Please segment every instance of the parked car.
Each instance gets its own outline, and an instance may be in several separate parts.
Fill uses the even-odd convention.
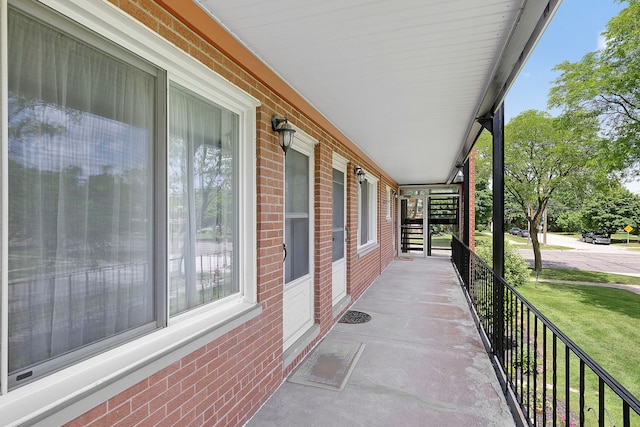
[[[592,237],[592,243],[595,244],[602,244],[609,245],[611,242],[610,235],[606,233],[594,233]]]
[[[518,235],[521,230],[521,229],[517,227],[514,227],[510,229],[509,232],[511,235]]]
[[[524,229],[520,229],[518,233],[518,236],[526,238],[530,237],[529,231]]]
[[[583,234],[583,241],[587,243],[598,244],[602,244],[609,245],[611,242],[610,236],[606,233],[596,232],[587,232]]]

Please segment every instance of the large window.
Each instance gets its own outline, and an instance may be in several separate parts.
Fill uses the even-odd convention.
[[[1,283],[8,296],[8,333],[0,333],[0,347],[8,349],[8,370],[0,373],[2,388],[17,386],[123,344],[131,343],[156,330],[171,338],[172,325],[188,310],[209,328],[227,320],[235,307],[255,306],[254,180],[255,158],[252,134],[256,102],[181,53],[142,30],[147,43],[131,38],[133,50],[139,42],[140,52],[131,52],[32,2],[18,2],[8,15],[8,138],[6,142],[8,163],[8,216],[0,219],[9,226],[2,255],[8,262],[8,280]],[[85,4],[87,8],[112,13],[105,5]],[[192,321],[194,333],[202,334],[202,328]],[[180,337],[166,340],[168,346],[184,337]]]
[[[155,139],[157,71],[126,55],[127,63],[11,9],[8,22],[9,48],[9,139],[8,143],[9,201],[8,234],[9,318],[9,372],[17,372],[129,330],[155,321],[153,230],[155,226],[153,162]]]
[[[236,182],[234,163],[238,142],[238,116],[180,87],[172,86],[170,91],[169,162],[169,208],[170,216],[169,249],[170,313],[174,314],[237,293],[240,287],[234,275],[234,243],[236,232],[235,186]]]
[[[358,196],[358,245],[359,249],[367,249],[377,243],[377,196],[378,180],[374,177],[367,173],[364,181],[360,184]]]

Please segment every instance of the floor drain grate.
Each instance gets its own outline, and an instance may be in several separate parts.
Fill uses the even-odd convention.
[[[371,316],[368,314],[363,312],[350,310],[345,313],[339,321],[339,323],[354,324],[366,323],[371,320]]]

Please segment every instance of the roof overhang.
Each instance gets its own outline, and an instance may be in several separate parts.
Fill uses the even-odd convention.
[[[338,139],[346,138],[356,145],[361,153],[399,184],[443,184],[451,182],[466,159],[482,128],[477,119],[490,117],[501,103],[561,1],[519,0],[334,0],[322,1],[194,0],[226,33],[208,37],[243,67]],[[182,0],[159,0],[175,12],[195,6]],[[254,58],[225,47],[230,36]],[[197,26],[206,27],[201,21]]]

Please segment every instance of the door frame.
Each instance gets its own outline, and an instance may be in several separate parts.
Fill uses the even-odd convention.
[[[304,336],[313,326],[315,322],[314,308],[315,298],[315,282],[314,278],[315,268],[315,258],[314,254],[315,244],[315,199],[314,195],[315,181],[315,146],[318,142],[302,131],[296,129],[294,142],[290,148],[308,157],[309,161],[309,186],[308,190],[309,198],[309,272],[303,276],[286,283],[283,269],[283,307],[282,311],[283,333],[283,352],[290,348],[296,341]],[[292,327],[287,323],[289,316],[298,314],[304,315],[302,321]],[[283,232],[285,232],[286,224],[286,191],[285,191],[282,208],[283,216]],[[286,165],[284,166],[284,174],[283,185],[286,185]],[[283,242],[285,237],[283,233]]]

